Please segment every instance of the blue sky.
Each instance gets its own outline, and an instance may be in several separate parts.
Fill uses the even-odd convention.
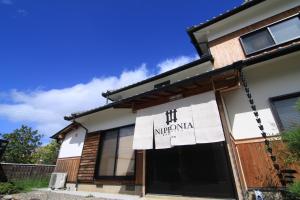
[[[178,1],[170,0],[77,0],[0,0],[0,70],[0,133],[10,132],[23,124],[27,124],[38,130],[45,135],[44,142],[48,141],[47,137],[67,124],[62,117],[73,112],[87,110],[104,104],[104,100],[101,96],[101,92],[110,89],[121,87],[189,62],[197,58],[196,53],[186,32],[186,28],[205,21],[223,12],[241,4],[243,0],[214,0],[206,1],[200,0]]]

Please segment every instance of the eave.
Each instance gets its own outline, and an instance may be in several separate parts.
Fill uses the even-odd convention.
[[[237,84],[237,72],[241,69],[245,67],[249,66],[275,58],[295,52],[300,50],[300,43],[296,43],[290,45],[286,47],[279,48],[273,51],[264,53],[247,59],[242,61],[239,61],[225,67],[221,68],[208,72],[189,78],[182,80],[167,86],[149,91],[127,98],[108,104],[104,106],[100,107],[84,112],[70,115],[63,118],[66,120],[71,120],[91,114],[97,112],[111,108],[130,108],[134,110],[142,108],[149,105],[147,102],[151,101],[151,105],[158,103],[163,103],[171,97],[175,95],[180,93],[184,93],[184,89],[185,90],[189,91],[184,94],[186,95],[191,95],[202,92],[212,89],[213,85],[217,89],[227,87],[231,87]],[[201,85],[206,86],[201,88]],[[159,98],[164,96],[164,99]],[[197,90],[195,86],[199,87]],[[154,100],[158,98],[161,100]]]
[[[132,88],[137,87],[144,84],[160,79],[173,74],[177,73],[195,66],[209,61],[213,61],[213,59],[212,55],[204,55],[203,57],[199,58],[199,59],[189,63],[173,69],[157,75],[144,80],[122,88],[112,91],[108,91],[102,94],[103,97],[107,98],[111,95],[113,95],[123,91],[128,90]]]

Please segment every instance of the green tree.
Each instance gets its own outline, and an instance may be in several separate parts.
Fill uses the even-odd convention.
[[[38,133],[38,131],[31,128],[25,125],[22,125],[21,128],[15,130],[11,133],[2,134],[2,138],[9,141],[8,146],[7,144],[6,150],[3,157],[3,161],[7,162],[18,163],[32,163],[32,154],[34,153],[35,149],[42,145],[41,141],[42,135]]]
[[[34,152],[32,156],[32,160],[34,163],[41,164],[55,164],[58,154],[60,146],[60,144],[55,141],[57,140],[52,140],[50,143],[44,146],[40,147],[37,148],[35,152]]]

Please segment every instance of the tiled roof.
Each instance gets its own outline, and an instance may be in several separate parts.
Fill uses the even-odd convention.
[[[229,17],[233,15],[249,8],[265,1],[267,0],[250,0],[248,1],[243,3],[239,6],[235,7],[232,9],[218,15],[219,16],[214,16],[212,19],[208,20],[206,20],[206,22],[201,23],[197,25],[195,25],[191,27],[187,30],[189,33],[194,32],[206,27],[224,19]]]

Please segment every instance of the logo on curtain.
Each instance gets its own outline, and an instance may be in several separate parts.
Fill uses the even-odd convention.
[[[166,124],[169,125],[169,123],[174,122],[174,124],[177,120],[177,115],[176,117],[177,110],[175,109],[171,110],[169,110],[165,112],[166,116]]]

